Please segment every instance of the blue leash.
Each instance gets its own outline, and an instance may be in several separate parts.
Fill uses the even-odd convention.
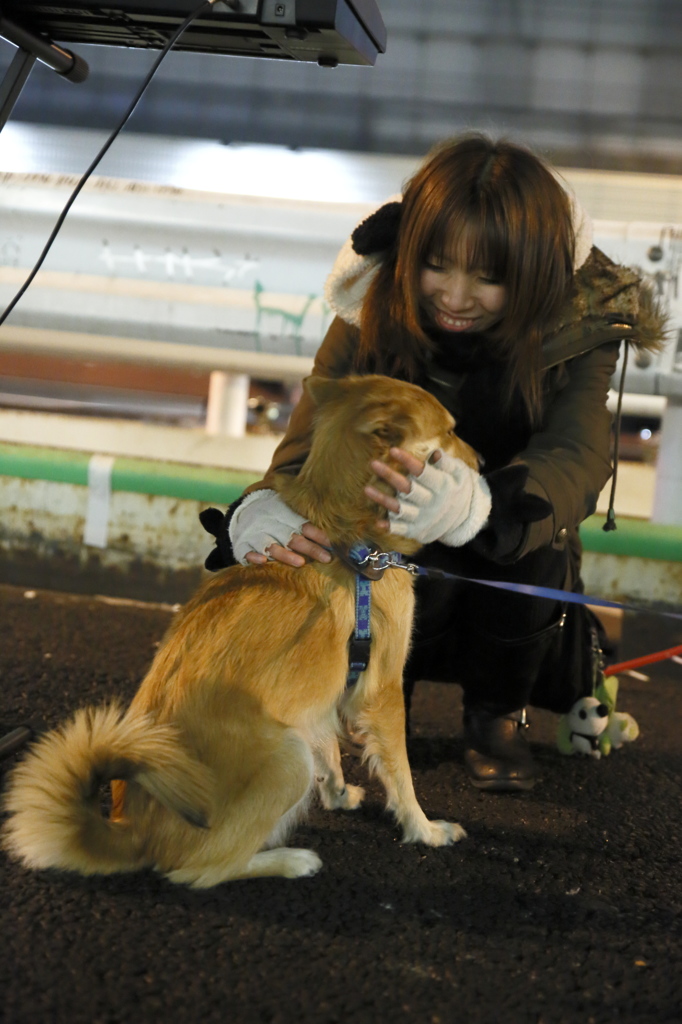
[[[387,568],[400,568],[415,576],[424,576],[430,578],[457,580],[535,597],[570,603],[625,610],[641,613],[646,612],[682,620],[682,613],[662,611],[611,601],[593,596],[549,587],[474,578],[453,574],[437,569],[431,569],[409,562],[398,552],[385,552],[356,543],[347,553],[347,562],[352,563],[356,571],[356,620],[355,629],[350,641],[348,687],[352,686],[369,663],[371,639],[370,628],[371,598],[371,581],[381,577]]]
[[[401,568],[415,575],[441,579],[450,579],[492,587],[526,595],[571,603],[620,609],[642,613],[651,613],[682,620],[682,613],[678,613],[644,608],[639,606],[611,601],[594,596],[547,587],[474,578],[453,574],[437,569],[431,569],[408,562],[397,552],[382,552],[358,545],[350,551],[359,551],[362,556],[358,564],[359,572],[368,565],[382,573],[388,567]]]

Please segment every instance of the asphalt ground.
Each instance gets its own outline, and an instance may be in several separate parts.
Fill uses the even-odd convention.
[[[532,792],[516,795],[480,794],[466,783],[462,765],[460,689],[426,682],[417,686],[409,748],[418,795],[429,817],[461,821],[469,838],[445,850],[401,845],[376,781],[369,781],[366,804],[354,813],[314,811],[292,842],[317,850],[325,865],[317,876],[304,880],[260,879],[230,883],[201,893],[175,886],[152,872],[91,878],[56,872],[30,873],[1,854],[0,999],[5,1024],[146,1024],[150,1022],[268,1022],[413,1022],[421,1024],[610,1024],[623,1021],[670,1024],[682,1022],[682,747],[682,665],[667,661],[646,669],[649,680],[622,678],[619,707],[634,714],[643,730],[638,741],[600,761],[560,755],[554,746],[555,716],[535,711],[530,736],[542,777]],[[154,606],[106,603],[102,600],[0,586],[0,737],[30,718],[53,727],[78,706],[132,696],[169,621],[170,611]],[[648,614],[626,615],[620,659],[682,643],[682,621]],[[365,771],[352,757],[343,756],[348,780],[365,784]],[[16,754],[0,762],[2,772],[16,760]]]

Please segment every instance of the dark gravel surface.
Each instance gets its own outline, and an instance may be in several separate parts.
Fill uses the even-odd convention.
[[[682,880],[679,869],[682,840],[682,666],[669,662],[649,667],[650,682],[623,679],[619,706],[635,715],[643,731],[637,743],[601,761],[562,757],[553,749],[554,717],[536,711],[530,736],[542,773],[536,789],[520,796],[479,794],[466,783],[462,767],[460,693],[459,688],[423,683],[416,692],[410,750],[418,794],[428,816],[460,821],[470,833],[466,842],[441,850],[401,846],[375,782],[369,782],[366,805],[354,814],[315,812],[293,841],[316,849],[325,863],[319,876],[303,880],[264,879],[232,883],[199,893],[174,886],[152,873],[91,879],[49,872],[31,874],[2,856],[0,992],[5,1022],[71,1022],[75,1024],[146,1024],[150,1022],[424,1022],[428,1024],[609,1024],[622,1021],[670,1024],[682,1022]],[[169,620],[169,612],[158,607],[121,605],[45,592],[28,599],[23,590],[0,585],[0,736],[30,717],[54,726],[76,707],[118,695],[131,697]],[[682,643],[682,622],[644,614],[627,616],[620,657],[634,656]],[[364,770],[344,756],[349,781],[364,782]]]

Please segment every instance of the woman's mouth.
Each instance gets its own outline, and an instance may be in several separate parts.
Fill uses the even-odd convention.
[[[470,331],[474,326],[479,318],[477,317],[469,317],[455,316],[436,308],[434,311],[435,320],[437,324],[441,329],[452,332],[465,331]]]

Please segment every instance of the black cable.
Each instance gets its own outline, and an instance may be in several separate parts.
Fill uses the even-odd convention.
[[[193,12],[189,14],[164,46],[134,97],[122,119],[98,153],[79,181],[63,209],[35,265],[24,283],[0,317],[0,326],[4,323],[35,278],[45,259],[73,204],[91,175],[103,158],[129,119],[147,88],[162,61],[182,34],[196,17],[212,7],[216,0],[205,0]]]
[[[622,417],[622,404],[629,349],[629,339],[625,338],[624,343],[624,352],[620,380],[614,431],[614,442],[613,471],[608,509],[605,523],[602,527],[603,531],[608,532],[616,530],[615,497],[619,460],[620,437]]]

